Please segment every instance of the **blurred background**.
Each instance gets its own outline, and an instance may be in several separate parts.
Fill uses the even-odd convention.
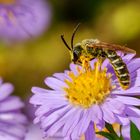
[[[74,41],[75,43],[80,42],[84,39],[89,38],[97,38],[102,41],[123,45],[127,45],[128,47],[136,50],[139,57],[140,51],[140,0],[134,0],[136,1],[128,0],[109,0],[111,1],[103,0],[46,0],[50,13],[49,24],[47,24],[43,31],[39,36],[35,37],[31,37],[25,41],[3,42],[5,41],[1,40],[0,45],[0,74],[4,81],[8,81],[12,83],[15,87],[15,95],[19,95],[24,99],[32,94],[31,89],[32,86],[38,86],[45,87],[44,80],[47,76],[50,76],[54,73],[59,72],[63,72],[64,70],[69,68],[70,58],[69,53],[67,49],[60,38],[60,34],[64,34],[66,39],[69,44],[74,27],[80,22],[82,23],[77,33]]]

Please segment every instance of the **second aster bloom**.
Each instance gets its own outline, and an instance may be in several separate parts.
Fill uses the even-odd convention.
[[[21,109],[24,105],[18,97],[9,95],[13,92],[13,86],[9,83],[2,83],[2,81],[0,78],[0,140],[23,140],[24,136],[25,138],[26,128],[27,120],[25,116],[21,113]]]
[[[28,128],[28,132],[27,133],[24,140],[63,140],[63,139],[58,132],[57,136],[56,134],[55,137],[47,138],[43,138],[43,135],[42,137],[43,133],[39,126],[38,125],[30,124]]]
[[[5,40],[8,41],[14,41],[23,40],[34,37],[39,35],[49,26],[50,20],[50,8],[46,2],[43,1],[45,0],[0,0],[0,38]]]
[[[40,123],[41,127],[44,131],[46,137],[51,137],[57,132],[61,130],[64,140],[78,140],[84,134],[86,140],[93,140],[97,139],[95,135],[95,125],[98,130],[102,130],[105,126],[105,122],[112,124],[116,123],[125,126],[129,125],[130,120],[134,122],[132,118],[140,118],[140,110],[136,107],[140,105],[140,99],[136,98],[137,95],[140,95],[140,58],[133,58],[134,56],[133,54],[129,54],[121,57],[126,64],[130,73],[131,80],[131,84],[128,90],[124,90],[121,88],[113,69],[108,60],[105,60],[100,71],[98,68],[98,61],[95,60],[91,62],[91,70],[85,72],[82,67],[74,64],[70,64],[70,70],[68,70],[63,73],[56,73],[51,77],[46,78],[45,81],[46,85],[52,89],[45,89],[37,87],[32,87],[32,92],[35,93],[31,99],[30,102],[35,105],[37,109],[35,113],[36,117],[34,121],[36,123]]]

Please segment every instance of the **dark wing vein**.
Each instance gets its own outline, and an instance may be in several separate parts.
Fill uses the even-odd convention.
[[[93,46],[99,48],[103,48],[111,50],[120,51],[127,53],[136,53],[136,51],[127,47],[119,45],[106,43],[105,42],[101,42]]]

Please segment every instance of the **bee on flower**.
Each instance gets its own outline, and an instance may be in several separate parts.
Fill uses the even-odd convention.
[[[44,137],[52,137],[61,131],[62,139],[67,140],[97,140],[100,138],[96,135],[95,130],[102,131],[107,123],[112,125],[116,124],[122,126],[122,134],[126,139],[130,140],[130,124],[131,120],[135,124],[140,128],[140,124],[137,124],[137,122],[140,118],[140,111],[137,106],[140,106],[140,99],[136,97],[140,95],[140,58],[135,58],[135,51],[123,46],[115,45],[111,45],[107,43],[101,42],[98,40],[87,39],[79,43],[74,46],[73,43],[74,37],[79,25],[75,29],[71,39],[71,48],[66,42],[63,35],[61,37],[64,43],[70,52],[73,63],[70,64],[70,70],[66,70],[62,73],[56,73],[51,77],[47,77],[45,80],[45,84],[51,89],[45,89],[38,87],[33,87],[31,91],[35,94],[30,98],[30,103],[34,105],[36,109],[34,123],[40,124],[41,128],[44,132]],[[117,52],[122,50],[122,53]]]
[[[62,133],[64,140],[78,140],[83,134],[86,140],[92,140],[96,139],[95,130],[95,125],[98,130],[102,130],[105,126],[105,122],[112,124],[116,123],[124,126],[128,126],[131,121],[137,123],[134,120],[140,117],[140,110],[136,107],[140,105],[140,100],[136,96],[140,95],[140,81],[139,77],[140,71],[140,58],[134,58],[135,54],[128,54],[126,55],[122,55],[120,56],[123,61],[126,65],[130,74],[131,79],[131,83],[129,88],[125,90],[122,89],[111,65],[107,59],[103,63],[101,69],[99,69],[99,63],[97,59],[92,60],[90,63],[90,71],[85,71],[81,66],[74,64],[70,64],[70,70],[67,70],[63,73],[56,73],[51,77],[47,77],[45,80],[45,84],[52,89],[45,89],[37,87],[33,87],[31,91],[35,94],[31,97],[30,101],[36,108],[35,117],[34,123],[39,123],[44,131],[45,137],[50,137],[54,136],[56,132],[62,131]]]

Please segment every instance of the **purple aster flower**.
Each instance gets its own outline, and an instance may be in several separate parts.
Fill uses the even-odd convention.
[[[13,91],[13,86],[9,83],[2,83],[2,81],[0,78],[0,140],[23,140],[24,136],[25,136],[26,128],[25,124],[27,123],[27,119],[26,118],[20,111],[20,110],[24,105],[18,97],[14,96],[10,96],[10,95]]]
[[[35,93],[32,97],[30,101],[32,104],[36,106],[35,118],[34,123],[40,123],[41,127],[44,131],[46,137],[49,137],[55,135],[55,133],[61,130],[64,140],[78,140],[84,134],[86,140],[96,140],[97,138],[94,132],[95,130],[95,125],[101,131],[105,126],[105,122],[112,124],[117,123],[124,126],[129,125],[130,121],[136,122],[132,118],[140,118],[140,110],[136,107],[140,105],[140,100],[135,96],[140,95],[140,58],[132,58],[136,55],[133,54],[121,55],[123,60],[126,64],[130,73],[131,80],[131,84],[129,89],[124,90],[121,88],[117,78],[112,67],[107,59],[103,62],[101,70],[98,69],[98,63],[99,63],[96,59],[91,62],[91,70],[85,72],[82,67],[74,64],[70,64],[70,70],[67,70],[63,73],[54,73],[53,77],[49,77],[45,79],[45,84],[52,89],[45,89],[37,87],[32,87],[32,92]]]
[[[31,37],[40,35],[49,25],[50,21],[50,8],[47,3],[44,2],[44,0],[0,0],[0,38],[5,40],[7,41],[11,40],[10,41],[24,40]]]

